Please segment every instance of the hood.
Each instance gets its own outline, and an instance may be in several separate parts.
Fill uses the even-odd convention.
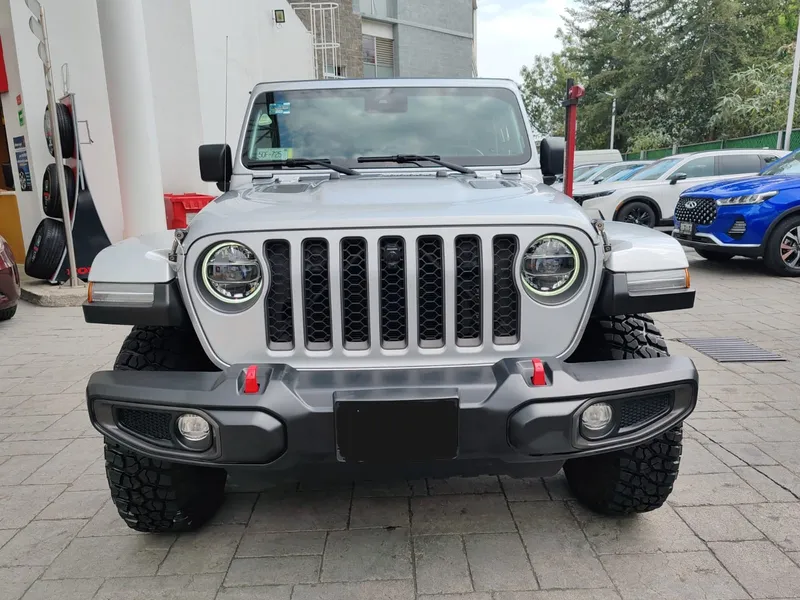
[[[682,196],[693,196],[713,198],[727,198],[796,188],[800,188],[800,175],[775,175],[771,176],[755,176],[704,184],[692,187],[683,192]]]
[[[311,176],[278,177],[273,180],[256,181],[253,186],[227,192],[206,206],[192,221],[189,231],[190,238],[229,232],[271,230],[304,230],[320,228],[343,229],[370,227],[427,226],[434,224],[461,226],[524,224],[556,224],[575,227],[594,234],[590,220],[577,203],[549,187],[532,179],[519,178],[413,175],[397,175],[391,174],[330,179]]]

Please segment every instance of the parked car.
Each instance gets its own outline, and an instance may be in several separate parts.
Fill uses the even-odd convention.
[[[686,190],[681,196],[675,211],[673,236],[683,245],[694,248],[699,255],[709,260],[722,261],[737,256],[756,258],[761,257],[769,269],[782,276],[800,276],[800,149],[769,165],[757,176],[697,186]]]
[[[573,194],[574,199],[588,209],[598,210],[606,220],[622,221],[651,227],[662,226],[672,226],[672,218],[680,194],[697,184],[739,177],[744,174],[757,173],[767,164],[787,154],[785,151],[762,149],[742,150],[726,150],[699,152],[671,156],[655,162],[639,170],[625,181],[605,182]]]
[[[593,220],[571,199],[540,183],[563,169],[563,146],[544,141],[538,158],[519,89],[513,81],[472,79],[337,80],[258,84],[252,92],[236,151],[224,144],[200,147],[201,178],[227,191],[197,214],[188,228],[131,238],[103,250],[93,262],[84,314],[87,322],[134,325],[111,370],[93,373],[87,387],[88,415],[105,439],[105,462],[113,502],[130,528],[153,532],[195,529],[211,518],[222,502],[226,481],[259,478],[266,485],[280,480],[504,474],[532,477],[564,472],[576,498],[595,511],[615,515],[650,511],[665,503],[679,472],[683,421],[696,407],[698,374],[689,357],[669,357],[666,343],[648,312],[691,308],[694,302],[685,252],[673,238],[634,225]]]
[[[14,255],[10,246],[4,238],[0,235],[0,321],[5,321],[11,319],[15,314],[17,310],[17,304],[20,297],[20,277],[18,267]]]
[[[634,172],[652,161],[625,161],[598,165],[593,168],[587,169],[574,177],[574,192],[592,185],[596,185],[616,175],[628,172]],[[551,186],[560,191],[563,190],[563,182],[559,182]]]

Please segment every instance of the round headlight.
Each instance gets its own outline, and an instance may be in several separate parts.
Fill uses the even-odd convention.
[[[244,245],[227,241],[214,247],[207,253],[202,265],[201,275],[204,284],[209,293],[215,298],[225,303],[236,304],[245,302],[254,297],[262,288],[264,277],[261,267],[254,253]]]
[[[522,258],[521,269],[522,281],[527,291],[534,296],[546,297],[559,295],[567,291],[577,281],[580,271],[580,255],[573,242],[565,237],[554,235],[546,235],[535,240],[527,249]]]

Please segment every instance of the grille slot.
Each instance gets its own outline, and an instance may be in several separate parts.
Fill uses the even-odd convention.
[[[482,289],[480,240],[476,235],[458,236],[455,241],[456,304],[456,343],[461,346],[476,346],[481,344],[481,293]]]
[[[385,237],[380,240],[379,250],[380,254],[380,296],[381,318],[381,338],[384,348],[405,348],[407,340],[406,271],[405,248],[405,240],[400,237]]]
[[[116,412],[117,421],[120,426],[128,430],[141,436],[156,440],[168,441],[172,438],[170,424],[171,426],[172,417],[168,412],[152,411],[124,408],[118,408]]]
[[[717,218],[717,207],[715,199],[703,198],[681,197],[678,202],[675,209],[675,218],[680,222],[687,222],[702,225],[710,225]]]
[[[728,230],[728,235],[734,238],[740,238],[744,236],[746,232],[747,228],[747,223],[743,218],[739,217]]]
[[[492,324],[494,343],[499,345],[516,344],[520,339],[520,298],[514,271],[514,267],[518,250],[518,243],[516,237],[508,235],[494,237],[493,242],[493,320]]]
[[[344,346],[351,350],[367,349],[369,345],[369,307],[367,253],[367,243],[363,238],[344,238],[341,243],[342,311]]]
[[[294,330],[291,277],[291,255],[289,242],[285,240],[271,240],[265,243],[265,254],[269,268],[270,280],[269,292],[266,297],[266,316],[268,347],[272,350],[292,350],[294,346]]]
[[[303,273],[304,280],[303,293],[305,320],[305,334],[307,347],[312,350],[327,350],[331,348],[332,342],[332,328],[330,294],[329,249],[327,240],[321,239],[306,239],[303,244]]]
[[[672,402],[672,394],[662,394],[643,398],[631,399],[624,402],[621,407],[619,425],[620,429],[641,426],[665,414],[670,410]]]
[[[442,239],[437,236],[424,236],[417,239],[418,299],[418,334],[421,347],[433,348],[443,346],[445,341],[445,308],[444,267],[443,244]]]

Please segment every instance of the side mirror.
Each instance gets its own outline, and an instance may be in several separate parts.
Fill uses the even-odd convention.
[[[680,172],[672,175],[669,180],[671,185],[675,185],[678,181],[686,180],[687,178],[687,174],[685,173]]]
[[[224,192],[229,190],[232,173],[232,152],[230,146],[226,144],[208,144],[199,146],[199,163],[201,178],[203,181],[216,183],[219,190]]]
[[[543,176],[548,177],[557,177],[563,175],[564,167],[565,141],[563,137],[549,137],[542,140],[540,146],[540,164]]]

